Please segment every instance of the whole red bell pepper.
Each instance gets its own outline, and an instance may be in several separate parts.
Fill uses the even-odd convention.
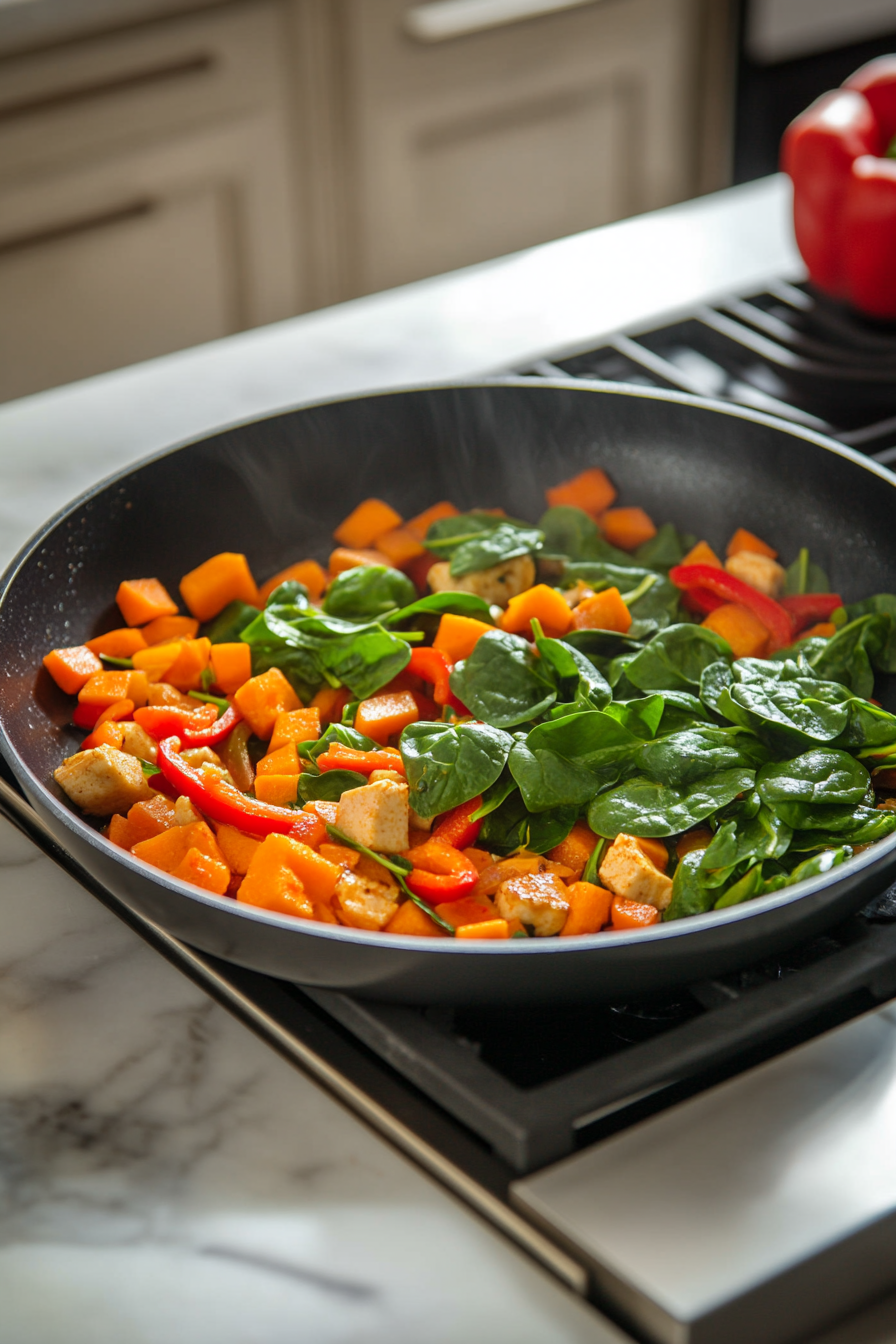
[[[705,590],[727,603],[735,603],[745,607],[753,613],[769,632],[774,651],[791,643],[793,638],[793,623],[789,614],[777,601],[763,594],[724,570],[708,564],[674,566],[669,573],[669,578],[678,587],[686,591]]]
[[[868,63],[850,77],[840,89],[824,94],[789,125],[782,142],[782,166],[792,179],[794,190],[794,223],[797,243],[811,278],[818,288],[876,318],[896,319],[896,97],[896,56],[887,56]]]
[[[481,806],[482,800],[480,795],[444,814],[431,833],[431,839],[443,841],[453,846],[458,850],[462,850],[474,844],[477,839],[483,820],[472,821],[469,816]]]
[[[164,778],[179,794],[187,797],[203,815],[218,823],[230,825],[248,834],[263,836],[276,833],[286,834],[314,847],[326,839],[326,825],[317,815],[261,802],[244,794],[225,780],[210,773],[195,770],[182,760],[179,754],[180,740],[174,736],[159,742],[157,763]]]
[[[816,593],[781,597],[780,604],[790,615],[793,621],[795,635],[820,622],[828,622],[834,611],[843,605],[841,597],[837,594],[823,593]]]

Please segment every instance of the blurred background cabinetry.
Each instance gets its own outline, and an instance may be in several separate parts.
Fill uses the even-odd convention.
[[[0,6],[0,398],[17,396],[367,292],[498,255],[724,185],[728,179],[734,42],[729,0],[440,0],[416,5],[406,0],[183,0],[33,0]]]

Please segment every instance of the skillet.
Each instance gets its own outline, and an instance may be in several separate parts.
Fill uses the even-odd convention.
[[[896,834],[823,876],[731,909],[637,931],[568,939],[473,943],[388,936],[291,919],[210,895],[147,866],[112,845],[68,806],[50,775],[62,758],[79,749],[80,737],[68,724],[71,705],[40,666],[47,649],[80,642],[121,623],[112,599],[121,578],[156,574],[173,593],[182,574],[221,549],[244,551],[259,579],[308,554],[327,556],[333,527],[366,495],[383,496],[406,517],[445,497],[463,508],[501,504],[512,515],[538,519],[547,486],[596,463],[608,471],[625,503],[639,503],[656,519],[698,534],[718,549],[738,524],[771,538],[787,560],[806,544],[847,601],[896,588],[896,475],[832,441],[757,413],[676,393],[512,377],[480,384],[400,391],[320,404],[229,429],[168,451],[100,484],[48,522],[16,558],[0,582],[0,748],[19,783],[62,846],[117,896],[185,941],[222,958],[299,983],[393,1001],[453,1004],[617,1000],[721,975],[818,934],[860,908],[896,871]],[[896,708],[896,688],[877,689],[887,708]]]

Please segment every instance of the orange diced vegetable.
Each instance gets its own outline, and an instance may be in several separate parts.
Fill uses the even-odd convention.
[[[352,549],[341,547],[332,552],[329,559],[329,574],[333,578],[346,570],[360,566],[381,565],[389,567],[393,567],[388,557],[383,553],[374,549]]]
[[[257,773],[255,781],[255,796],[259,801],[280,806],[286,806],[297,801],[298,775],[294,773],[290,774],[271,774]]]
[[[240,831],[233,826],[222,824],[217,829],[217,840],[227,865],[236,874],[245,875],[252,859],[262,843],[260,839]]]
[[[700,540],[681,561],[681,565],[707,564],[719,568],[723,568],[722,562],[706,541]]]
[[[174,802],[159,792],[151,799],[134,804],[126,816],[136,836],[134,843],[153,837],[176,825]]]
[[[415,558],[425,552],[425,548],[406,527],[397,527],[377,538],[376,548],[388,557],[390,564],[400,568],[406,565]]]
[[[451,663],[467,658],[482,635],[495,628],[477,619],[446,612],[442,617],[432,646],[443,653]]]
[[[275,873],[282,868],[287,869],[299,882],[304,893],[313,901],[329,901],[342,874],[342,869],[337,865],[329,862],[306,845],[285,835],[276,834],[266,837],[250,864],[246,877],[253,884],[267,873]]]
[[[113,720],[101,723],[82,741],[80,751],[87,751],[103,745],[109,746],[120,750],[123,744],[124,736],[124,728],[122,723]],[[119,703],[132,703],[128,701]]]
[[[441,903],[434,907],[436,913],[454,927],[496,919],[497,913],[493,902],[485,897],[467,896],[455,901]]]
[[[249,724],[254,734],[265,740],[270,738],[278,715],[284,712],[302,709],[301,702],[284,674],[277,668],[272,668],[246,682],[235,692],[234,702]]]
[[[778,552],[768,544],[746,529],[738,528],[730,540],[726,549],[726,556],[730,557],[740,552],[748,551],[767,556],[772,559],[777,559]]]
[[[575,877],[579,879],[590,857],[598,842],[598,838],[585,822],[579,821],[574,826],[566,838],[549,852],[547,857],[553,862],[564,865],[571,869]]]
[[[346,846],[335,843],[322,843],[318,849],[321,857],[343,868],[355,869],[362,858],[359,852]]]
[[[410,692],[404,691],[377,695],[361,702],[356,713],[354,725],[355,730],[366,735],[381,744],[385,744],[390,736],[399,734],[408,725],[419,720],[420,714],[416,701]]]
[[[446,937],[446,932],[433,922],[427,914],[412,901],[408,900],[403,903],[382,930],[386,933],[413,936]]]
[[[666,845],[660,839],[637,837],[637,843],[639,848],[660,872],[665,872],[668,865],[669,857]]]
[[[128,626],[139,626],[162,616],[169,616],[177,614],[177,606],[161,583],[155,578],[124,580],[119,586],[116,596],[116,601]]]
[[[572,621],[574,629],[603,629],[625,634],[633,622],[631,613],[622,599],[618,588],[613,586],[585,599],[576,606],[572,613]]]
[[[571,936],[597,933],[608,922],[613,898],[610,892],[593,883],[578,881],[568,886],[569,912],[560,936]]]
[[[511,598],[500,622],[501,628],[511,633],[530,634],[532,619],[539,620],[546,636],[559,638],[568,633],[573,624],[573,614],[567,602],[559,592],[545,584],[538,584]]]
[[[84,685],[78,695],[79,703],[99,706],[104,709],[120,701],[131,700],[135,706],[146,704],[148,685],[145,673],[125,669],[121,670],[96,672]]]
[[[424,542],[429,529],[433,523],[447,517],[456,516],[459,512],[455,505],[447,501],[442,501],[431,506],[408,521],[405,525],[407,530],[420,542]]]
[[[44,656],[43,663],[49,673],[61,690],[70,695],[77,694],[92,676],[102,671],[103,665],[99,658],[85,645],[68,648],[56,649]]]
[[[304,805],[303,811],[317,816],[324,825],[336,825],[338,809],[338,803],[324,800],[312,800]]]
[[[110,820],[108,832],[108,837],[111,842],[126,850],[130,850],[132,845],[138,842],[142,838],[126,817],[116,814]]]
[[[820,622],[800,634],[799,639],[803,639],[817,637],[830,638],[836,633],[837,627],[831,622]]]
[[[314,906],[293,864],[292,846],[298,844],[287,836],[267,836],[253,857],[237,894],[237,900],[277,913],[288,914],[310,919],[314,917]]]
[[[211,644],[210,653],[210,662],[215,682],[225,695],[231,695],[252,677],[251,648],[242,642]]]
[[[581,509],[595,517],[600,515],[612,505],[616,497],[616,491],[603,470],[599,468],[589,468],[578,475],[547,490],[546,497],[549,507],[570,506]]]
[[[340,721],[343,709],[351,701],[351,693],[345,688],[322,687],[314,696],[309,707],[318,713],[320,723],[328,723]]]
[[[301,768],[295,743],[291,741],[270,752],[256,764],[256,783],[258,775],[299,775]]]
[[[228,890],[231,874],[227,866],[203,853],[198,848],[190,848],[178,866],[172,871],[171,876],[191,883],[218,895],[222,895]]]
[[[174,665],[181,651],[182,644],[186,641],[179,639],[171,642],[154,645],[146,649],[136,652],[133,656],[134,667],[145,672],[150,683],[156,683],[166,678],[168,670]]]
[[[375,498],[369,498],[358,505],[333,532],[334,538],[343,546],[353,549],[370,547],[380,536],[400,526],[403,520],[399,514],[389,505],[383,501]]]
[[[310,600],[316,603],[324,592],[328,582],[326,573],[316,560],[308,559],[289,566],[268,579],[259,590],[259,601],[265,603],[277,587],[284,582],[295,581],[302,583],[307,588]]]
[[[199,622],[193,617],[176,615],[159,617],[142,627],[141,632],[147,646],[167,643],[184,639],[191,639],[196,637],[199,627]]]
[[[258,590],[244,554],[224,552],[214,556],[186,574],[180,581],[180,591],[186,605],[194,617],[201,621],[208,621],[221,612],[231,601],[238,600],[255,605],[259,602]]]
[[[201,688],[202,675],[208,666],[211,646],[209,639],[203,637],[192,640],[182,640],[178,656],[165,673],[167,681],[183,692]]]
[[[481,921],[465,925],[460,925],[455,928],[455,937],[459,939],[481,939],[496,940],[507,939],[511,936],[508,922],[502,918],[496,918],[486,921]]]
[[[713,832],[706,827],[698,827],[681,835],[676,844],[676,853],[679,860],[689,853],[698,850],[708,848],[713,838]]]
[[[461,851],[468,860],[476,867],[477,871],[481,873],[493,863],[491,854],[485,850],[470,846]]]
[[[200,846],[194,844],[192,833],[194,826],[183,826],[175,825],[133,846],[132,851],[135,855],[153,866],[170,873],[180,864],[190,848]]]
[[[755,658],[764,656],[769,643],[769,632],[754,613],[745,607],[734,603],[727,603],[713,610],[703,621],[702,625],[718,634],[729,643],[735,658]]]
[[[105,654],[110,657],[119,658],[131,658],[134,653],[148,646],[142,631],[129,627],[123,627],[108,632],[87,642],[86,646],[98,655]]]
[[[317,740],[320,735],[320,712],[315,706],[307,708],[281,712],[276,719],[270,740],[269,752],[273,752],[278,748],[288,743],[298,743]]]
[[[642,508],[636,506],[612,509],[608,510],[600,520],[602,530],[607,541],[621,550],[633,551],[656,535],[657,530],[652,520]]]
[[[611,907],[611,921],[613,929],[628,929],[648,927],[658,922],[660,918],[660,912],[653,905],[638,902],[618,896],[614,896]]]

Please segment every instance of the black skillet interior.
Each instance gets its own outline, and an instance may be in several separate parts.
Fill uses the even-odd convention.
[[[328,556],[333,528],[361,498],[381,495],[407,517],[444,497],[463,507],[500,505],[513,515],[537,520],[544,507],[544,488],[590,465],[601,464],[614,480],[622,503],[641,504],[657,522],[670,521],[722,548],[735,526],[744,525],[775,544],[787,564],[805,544],[846,600],[896,588],[896,548],[892,540],[896,478],[834,449],[818,439],[734,409],[722,409],[682,396],[511,380],[479,386],[411,391],[325,404],[230,429],[152,460],[96,489],[55,520],[25,550],[6,576],[0,614],[4,685],[0,718],[4,751],[34,797],[63,756],[77,749],[81,737],[68,726],[71,705],[40,668],[42,655],[53,646],[72,645],[121,622],[112,600],[121,578],[156,574],[174,594],[183,573],[221,549],[245,552],[259,579],[306,555]],[[268,969],[288,974],[280,960]]]

